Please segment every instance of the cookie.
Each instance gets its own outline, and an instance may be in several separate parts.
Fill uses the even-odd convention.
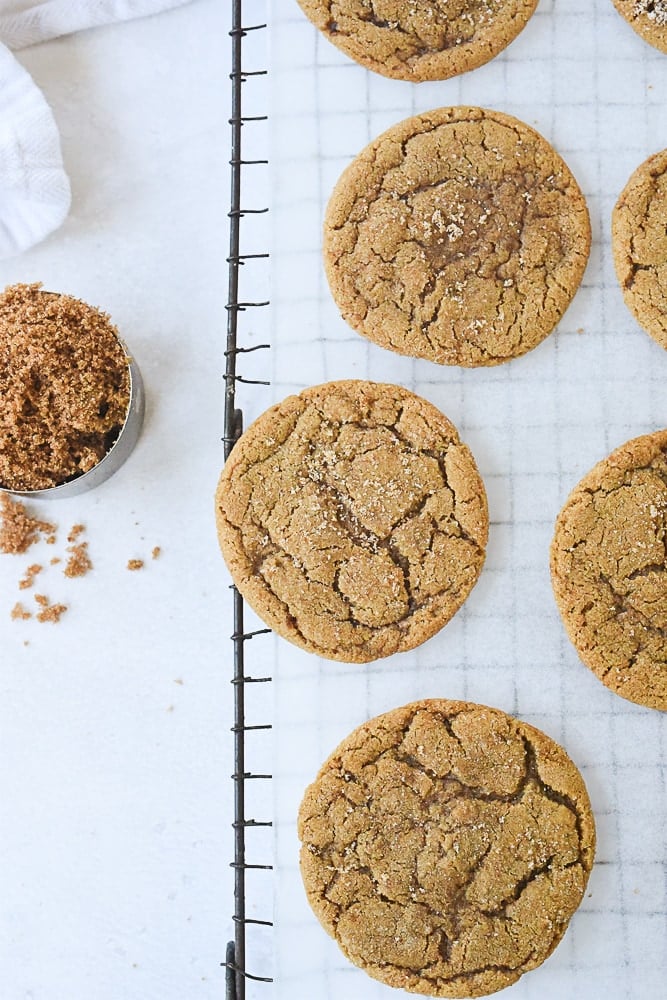
[[[331,291],[344,319],[356,330],[385,348],[444,364],[468,366],[495,365],[523,354],[538,345],[558,323],[581,281],[590,249],[591,231],[585,199],[565,163],[540,134],[516,119],[499,112],[467,107],[452,107],[433,111],[398,123],[366,147],[342,174],[329,201],[324,226],[324,263]]]
[[[612,213],[612,249],[617,276],[627,305],[638,322],[662,347],[667,348],[667,149],[650,157],[634,171],[617,202]]]
[[[364,662],[413,648],[435,634],[458,610],[479,576],[485,556],[488,522],[485,491],[471,454],[448,419],[431,404],[401,387],[362,381],[338,381],[310,388],[268,410],[248,429],[235,446],[221,476],[216,495],[217,528],[221,549],[238,589],[261,618],[279,634],[311,652],[337,661]]]
[[[573,490],[558,518],[551,548],[551,575],[556,600],[568,634],[584,663],[614,692],[634,702],[665,711],[667,703],[667,429],[629,441],[596,465]]]
[[[367,0],[297,0],[306,16],[335,45],[358,63],[384,76],[415,82],[446,79],[482,65],[499,53],[519,34],[535,11],[537,0],[382,0],[371,3]]]
[[[330,756],[303,797],[298,820],[303,880],[309,902],[324,928],[334,937],[348,959],[385,984],[432,997],[478,997],[506,987],[543,962],[558,944],[583,896],[594,858],[595,828],[584,780],[564,750],[544,733],[496,709],[464,702],[426,699],[389,712],[357,728]]]
[[[663,52],[667,52],[667,0],[613,0],[615,6],[619,12],[637,33],[650,44]]]

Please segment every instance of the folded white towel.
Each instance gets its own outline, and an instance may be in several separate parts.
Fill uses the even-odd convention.
[[[63,166],[58,129],[48,104],[28,73],[7,49],[0,45],[0,257],[13,256],[40,241],[64,221],[70,207],[70,185]]]
[[[59,133],[52,113],[43,94],[9,50],[22,48],[65,34],[118,21],[157,13],[180,5],[190,0],[51,0],[38,4],[21,0],[0,0],[0,64],[0,259],[20,253],[41,240],[62,224],[69,210],[71,198],[69,181],[63,165]]]
[[[11,49],[19,49],[63,35],[89,28],[153,14],[182,5],[189,0],[50,0],[37,4],[23,0],[4,0],[0,5],[0,40]]]

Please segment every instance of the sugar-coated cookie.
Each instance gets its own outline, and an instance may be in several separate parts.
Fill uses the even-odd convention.
[[[336,748],[304,795],[298,818],[302,875],[308,899],[318,919],[351,961],[387,985],[432,997],[479,997],[506,987],[543,962],[558,944],[583,896],[594,858],[595,830],[589,799],[580,773],[562,748],[542,732],[496,709],[464,702],[425,700],[385,713],[359,727]]]
[[[220,546],[237,587],[257,613],[281,635],[307,650],[331,659],[360,663],[413,648],[441,629],[462,604],[478,578],[484,560],[488,526],[485,490],[472,456],[449,420],[429,402],[398,386],[361,381],[341,381],[310,388],[275,405],[250,426],[234,448],[222,474],[215,499]]]
[[[558,518],[551,548],[551,575],[556,600],[567,631],[583,662],[614,692],[634,702],[667,711],[667,429],[626,442],[598,464],[575,486]]]
[[[495,365],[528,352],[555,328],[581,282],[590,249],[591,232],[586,202],[568,167],[547,141],[529,126],[503,113],[470,107],[439,109],[402,121],[368,145],[342,174],[329,201],[324,224],[324,263],[331,291],[344,319],[356,330],[387,349],[445,364],[468,366]]]
[[[612,244],[615,267],[625,301],[638,322],[662,347],[667,348],[667,149],[650,157],[633,172],[615,206],[612,216]]]
[[[504,49],[519,34],[535,11],[537,0],[298,0],[303,11],[318,29],[335,45],[358,63],[385,76],[415,82],[446,79],[484,64]]]

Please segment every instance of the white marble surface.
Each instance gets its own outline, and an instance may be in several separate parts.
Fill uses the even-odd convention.
[[[41,280],[48,288],[71,293],[109,310],[138,361],[147,384],[148,406],[144,433],[130,461],[110,481],[84,497],[38,504],[38,511],[61,526],[58,546],[0,558],[0,992],[2,1000],[203,1000],[224,994],[224,944],[230,929],[230,718],[227,585],[215,539],[212,496],[222,460],[222,380],[226,300],[227,120],[229,114],[228,5],[214,0],[199,1],[153,18],[85,33],[24,51],[19,58],[44,90],[61,130],[65,163],[72,180],[73,208],[65,226],[39,247],[0,266],[0,284]],[[64,554],[66,530],[76,522],[85,522],[94,571],[82,580],[65,580],[58,566],[46,568],[36,589],[71,606],[58,625],[10,621],[10,610],[17,599],[32,600],[16,586],[28,563]],[[128,573],[128,558],[147,558],[143,572]],[[162,546],[161,559],[149,560],[154,545]]]

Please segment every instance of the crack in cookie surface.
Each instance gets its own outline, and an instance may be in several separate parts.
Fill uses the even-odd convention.
[[[557,520],[551,552],[551,572],[555,596],[565,627],[583,662],[593,670],[608,687],[629,700],[667,711],[667,430],[627,442],[599,464],[575,487]]]
[[[472,366],[497,364],[529,351],[548,335],[564,313],[580,282],[590,250],[590,226],[585,201],[567,166],[542,136],[510,116],[475,108],[448,108],[403,121],[371,143],[343,173],[330,200],[324,226],[324,259],[331,290],[345,320],[362,334],[389,349],[446,364]]]
[[[478,996],[510,984],[549,955],[560,939],[583,894],[593,860],[595,837],[589,801],[580,774],[561,748],[541,732],[494,709],[463,703],[427,700],[392,711],[361,726],[336,749],[306,792],[299,813],[302,873],[309,900],[319,920],[353,962],[390,985],[433,996]]]
[[[488,521],[484,488],[471,454],[459,440],[455,428],[435,407],[400,387],[364,382],[340,382],[312,388],[265,413],[246,433],[234,449],[221,478],[216,498],[219,541],[235,582],[257,612],[281,634],[312,651],[331,658],[360,662],[412,647],[434,634],[458,609],[476,581],[484,560]]]
[[[298,0],[305,14],[330,41],[358,63],[386,76],[413,81],[445,79],[482,65],[507,46],[523,29],[537,7],[537,0],[414,0],[404,0]]]

